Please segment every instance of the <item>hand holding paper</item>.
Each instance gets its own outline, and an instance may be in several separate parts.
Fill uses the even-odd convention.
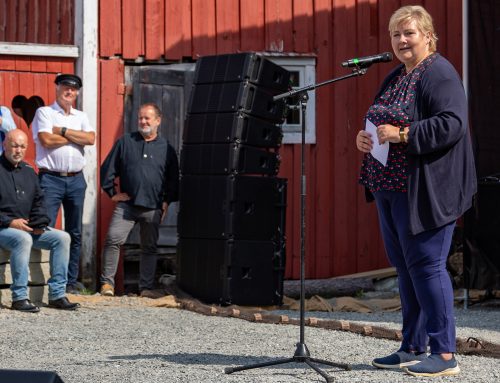
[[[379,144],[377,138],[377,128],[371,121],[367,119],[366,121],[365,130],[371,134],[373,138],[374,144],[373,142],[373,147],[371,151],[371,155],[385,166],[387,162],[389,147],[389,142],[385,142],[384,144]]]

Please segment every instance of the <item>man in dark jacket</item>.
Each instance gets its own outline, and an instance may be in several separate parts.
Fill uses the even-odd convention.
[[[51,250],[50,267],[51,276],[48,281],[49,293],[49,307],[70,310],[76,309],[78,304],[70,303],[65,295],[69,254],[70,236],[65,232],[48,227],[49,219],[46,213],[43,195],[37,176],[33,168],[23,161],[26,152],[28,140],[26,134],[17,128],[7,133],[3,146],[4,152],[0,159],[0,225],[0,246],[10,252],[10,263],[13,281],[11,286],[12,296],[12,309],[28,312],[38,312],[39,308],[29,301],[27,288],[29,271],[29,259],[32,248]]]
[[[173,147],[162,137],[158,136],[158,129],[161,123],[161,112],[155,104],[150,103],[140,106],[138,118],[138,132],[125,135],[116,142],[101,167],[101,187],[117,204],[109,227],[103,250],[101,285],[101,295],[114,296],[114,277],[118,268],[120,246],[124,244],[135,223],[139,221],[141,248],[139,289],[142,295],[147,295],[147,291],[153,289],[157,258],[157,244],[160,224],[166,215],[168,204],[178,200],[179,173],[177,156]],[[116,190],[115,179],[119,177],[119,191]]]

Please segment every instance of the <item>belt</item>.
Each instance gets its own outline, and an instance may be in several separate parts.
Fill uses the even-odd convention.
[[[43,173],[61,177],[72,177],[80,174],[83,171],[73,172],[61,172],[53,171],[43,168],[39,168],[39,173]]]

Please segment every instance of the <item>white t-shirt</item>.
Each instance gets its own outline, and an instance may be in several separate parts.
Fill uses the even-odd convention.
[[[55,101],[52,105],[38,108],[36,112],[32,125],[32,131],[33,137],[36,147],[36,163],[39,168],[44,168],[52,171],[63,172],[77,172],[82,170],[86,162],[84,156],[84,147],[70,142],[63,146],[52,149],[45,148],[39,141],[37,133],[44,132],[52,133],[52,126],[64,127],[75,130],[87,132],[95,132],[95,128],[91,127],[86,113],[73,108],[71,108],[69,115],[65,115],[64,111]]]

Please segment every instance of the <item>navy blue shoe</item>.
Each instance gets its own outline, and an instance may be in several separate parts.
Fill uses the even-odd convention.
[[[454,355],[451,360],[445,360],[438,354],[430,354],[427,358],[420,363],[416,365],[405,368],[405,371],[409,374],[414,376],[433,377],[455,375],[459,373],[460,369]]]
[[[399,351],[388,356],[380,358],[377,358],[372,361],[372,365],[378,368],[391,369],[399,369],[405,367],[414,365],[426,359],[427,355],[426,353],[416,354],[412,352]]]

